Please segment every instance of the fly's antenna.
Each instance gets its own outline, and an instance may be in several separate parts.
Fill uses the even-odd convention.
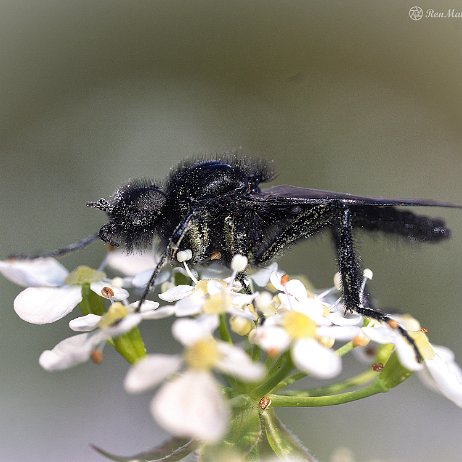
[[[98,209],[104,212],[109,212],[113,209],[112,208],[110,204],[106,199],[102,198],[96,201],[88,202],[86,204],[87,207],[94,208]]]
[[[97,232],[84,238],[76,242],[70,244],[64,247],[53,250],[48,252],[37,254],[27,255],[29,254],[14,254],[9,256],[8,259],[25,260],[33,260],[41,258],[56,257],[60,257],[72,252],[83,249],[100,238]]]

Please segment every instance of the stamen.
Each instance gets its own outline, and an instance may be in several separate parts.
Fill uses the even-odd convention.
[[[372,279],[373,275],[373,272],[369,269],[365,269],[363,273],[363,279],[360,290],[360,299],[363,305],[364,305],[364,294],[366,286],[367,281]]]
[[[193,274],[190,270],[189,266],[187,264],[185,260],[183,263],[185,270],[190,278],[193,282],[195,284],[197,284],[199,282],[198,280]]]
[[[247,257],[239,254],[236,254],[232,259],[231,264],[231,268],[233,271],[230,281],[228,285],[228,290],[231,290],[238,273],[239,273],[243,272],[246,268],[248,264],[248,260]]]
[[[185,249],[187,250],[178,251],[176,255],[178,262],[182,263],[191,259],[192,259],[192,251],[189,249]]]
[[[178,262],[183,263],[186,272],[192,281],[197,285],[198,281],[192,273],[189,268],[189,267],[186,262],[187,261],[192,259],[192,251],[189,249],[187,249],[182,251],[178,251],[176,255]]]
[[[112,288],[106,286],[101,289],[101,293],[103,297],[109,299],[112,303],[114,300],[114,290],[113,292]]]

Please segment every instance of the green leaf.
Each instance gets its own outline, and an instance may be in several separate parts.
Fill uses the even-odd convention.
[[[98,295],[90,289],[90,283],[83,283],[81,289],[82,296],[82,300],[79,305],[80,310],[83,315],[92,314],[103,315],[105,311],[105,306],[104,299]]]
[[[261,412],[261,416],[262,426],[269,444],[275,455],[281,460],[286,460],[289,458],[293,458],[303,460],[309,462],[317,462],[317,460],[292,432],[289,431],[278,418],[273,409],[267,409]]]
[[[239,455],[243,460],[250,461],[260,461],[259,445],[263,435],[261,427],[257,403],[247,397],[249,396],[241,395],[232,400],[233,408],[229,431],[222,442],[214,445],[208,445],[201,448],[199,452],[199,456],[198,460],[201,462],[215,462],[222,460],[230,459],[233,455]]]
[[[146,349],[139,329],[136,327],[124,334],[117,337],[113,338],[111,343],[114,347],[116,351],[120,354],[131,364],[133,364],[146,355]]]
[[[113,461],[120,462],[161,462],[174,462],[182,460],[197,448],[198,443],[192,440],[174,437],[166,441],[160,446],[149,451],[130,456],[118,456],[110,453],[96,446],[92,445],[93,448],[102,455]]]
[[[412,372],[405,368],[400,362],[396,353],[395,351],[390,357],[386,363],[384,368],[379,375],[378,380],[383,386],[387,390],[388,390],[400,384],[411,376]]]

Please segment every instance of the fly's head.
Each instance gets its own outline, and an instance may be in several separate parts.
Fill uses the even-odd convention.
[[[166,197],[163,191],[150,181],[144,180],[134,180],[116,190],[110,198],[87,203],[87,206],[99,209],[105,212],[109,220],[99,231],[99,236],[104,242],[117,247],[123,247],[129,252],[146,249],[151,245],[157,228],[162,220],[163,211],[166,201]]]

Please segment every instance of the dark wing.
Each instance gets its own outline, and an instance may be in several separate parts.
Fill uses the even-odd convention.
[[[339,201],[346,204],[354,205],[377,206],[422,206],[437,207],[462,208],[462,205],[425,199],[394,199],[379,197],[358,196],[349,194],[287,185],[279,185],[251,195],[258,200],[266,200],[275,203],[285,203],[289,198],[291,203],[310,204],[319,204],[328,203],[334,201]]]

